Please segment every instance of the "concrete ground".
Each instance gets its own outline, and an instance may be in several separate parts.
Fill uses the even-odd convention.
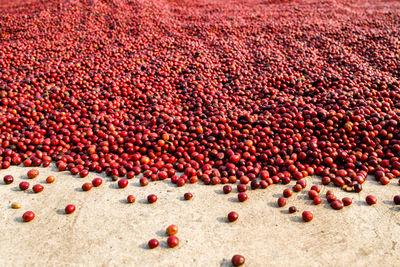
[[[16,180],[9,186],[0,181],[0,266],[122,266],[230,266],[231,257],[235,254],[242,254],[246,259],[246,266],[395,266],[400,264],[400,207],[393,205],[393,196],[399,193],[400,187],[396,179],[384,187],[370,178],[365,183],[362,193],[348,193],[331,186],[323,186],[321,192],[324,197],[327,189],[334,190],[338,197],[351,196],[354,204],[339,211],[333,210],[327,203],[325,197],[319,206],[314,205],[307,195],[308,189],[296,194],[289,199],[286,208],[277,208],[276,201],[286,186],[274,185],[267,188],[248,192],[249,198],[244,204],[237,201],[235,188],[229,195],[222,194],[222,186],[188,185],[179,188],[167,181],[151,182],[147,187],[140,187],[138,178],[134,178],[125,189],[116,188],[116,183],[102,175],[92,173],[86,178],[73,177],[67,172],[57,172],[55,167],[39,168],[41,174],[33,180],[26,179],[26,172],[32,168],[13,167],[0,171],[0,180],[7,174],[12,174]],[[172,223],[178,225],[180,245],[172,249],[166,246],[165,228]],[[22,181],[28,181],[32,185],[39,183],[45,187],[43,192],[36,194],[29,190],[23,193],[17,186]],[[81,185],[85,182],[90,182],[96,175],[104,178],[103,185],[88,192],[82,192]],[[22,222],[21,215],[28,210],[34,211],[37,217],[29,223]],[[314,213],[313,221],[306,223],[302,221],[300,213],[307,209]],[[365,196],[373,193],[378,199],[378,203],[372,207],[365,204]],[[230,211],[238,211],[239,220],[229,224],[225,218]],[[147,241],[156,237],[160,242],[160,246],[152,250],[148,249]],[[63,210],[67,204],[74,204],[77,208],[74,214],[66,215]],[[158,195],[158,202],[149,205],[145,198],[152,193]],[[310,176],[307,180],[309,189],[312,184],[320,184],[320,178]],[[45,184],[45,178],[53,174],[57,180],[52,184]],[[135,204],[128,204],[125,200],[130,193],[136,197]],[[290,215],[286,209],[294,204],[300,211]],[[184,192],[191,192],[195,196],[189,201],[183,200]],[[22,204],[22,209],[11,209],[13,201]]]

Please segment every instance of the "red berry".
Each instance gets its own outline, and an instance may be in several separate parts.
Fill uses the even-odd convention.
[[[231,260],[232,264],[235,266],[242,266],[245,262],[245,258],[241,255],[234,255]]]
[[[317,192],[318,193],[320,193],[320,187],[318,185],[314,185],[309,189],[312,190],[313,190]]]
[[[32,221],[35,217],[35,215],[33,211],[28,211],[24,213],[22,217],[22,219],[26,222]]]
[[[390,179],[387,177],[385,176],[380,178],[380,182],[382,185],[386,185],[390,183]]]
[[[141,178],[140,178],[139,182],[141,186],[147,186],[149,184],[149,180],[147,178],[143,177]]]
[[[349,197],[344,197],[343,199],[342,197],[342,201],[344,205],[344,206],[348,206],[352,204],[352,199]]]
[[[286,198],[288,198],[292,196],[293,195],[293,191],[289,188],[286,188],[283,192],[283,196]]]
[[[130,203],[134,203],[136,199],[135,198],[133,195],[128,195],[127,198],[127,202]]]
[[[193,198],[193,194],[189,192],[184,194],[184,199],[187,200],[191,200]]]
[[[176,183],[177,186],[180,187],[184,186],[186,182],[184,178],[179,178]]]
[[[227,217],[229,222],[233,222],[237,220],[239,216],[237,212],[233,211],[229,213]]]
[[[322,201],[322,199],[318,196],[313,199],[314,204],[319,205]]]
[[[32,179],[38,176],[39,175],[39,171],[36,169],[32,169],[28,171],[27,175],[29,179]]]
[[[102,179],[100,178],[94,178],[92,181],[92,185],[95,187],[99,187],[102,183]]]
[[[314,199],[314,198],[319,196],[318,192],[314,190],[310,190],[308,193],[308,195],[310,199]]]
[[[128,183],[129,183],[128,180],[124,179],[120,179],[118,182],[118,186],[119,188],[123,188],[127,187]]]
[[[29,189],[30,184],[27,182],[20,182],[19,186],[20,190],[24,191],[28,189]]]
[[[339,210],[343,208],[344,206],[343,202],[340,200],[336,200],[332,202],[331,201],[330,206],[334,209]]]
[[[302,217],[305,222],[308,222],[312,220],[313,218],[313,214],[309,211],[305,211],[302,213]]]
[[[300,184],[297,184],[293,186],[293,191],[296,192],[300,192],[303,188]]]
[[[282,197],[279,197],[277,203],[279,207],[283,207],[285,206],[287,202],[286,198]]]
[[[229,185],[225,185],[223,188],[223,192],[226,194],[230,193],[232,191],[232,187]]]
[[[237,191],[240,192],[245,192],[249,189],[248,188],[246,184],[238,184],[237,187]]]
[[[328,203],[334,202],[333,201],[337,200],[336,196],[332,194],[328,195],[327,194],[327,198],[326,196]]]
[[[53,176],[49,176],[46,178],[46,182],[49,183],[53,183],[55,181],[55,177]]]
[[[238,194],[238,200],[241,202],[243,202],[247,200],[248,198],[247,194],[243,192],[242,192]]]
[[[5,175],[3,179],[5,184],[9,184],[13,183],[14,179],[12,175]]]
[[[397,196],[394,196],[393,200],[396,205],[400,205],[400,195],[395,195]]]
[[[166,229],[166,234],[170,236],[175,235],[176,235],[178,231],[178,227],[176,225],[172,224],[173,225],[169,225]]]
[[[155,203],[157,200],[157,196],[153,194],[149,194],[151,195],[148,195],[147,199],[149,203]]]
[[[93,183],[84,183],[82,186],[82,190],[84,191],[88,191],[91,190],[93,185],[91,184]]]
[[[34,193],[38,193],[43,191],[44,187],[42,185],[38,184],[37,184],[33,186],[32,189]]]
[[[288,213],[293,213],[297,212],[297,208],[295,206],[291,206],[292,207],[289,207],[288,211],[290,212]]]
[[[373,205],[377,203],[377,198],[375,196],[369,195],[366,197],[366,201],[368,205]]]
[[[159,243],[160,242],[156,239],[152,239],[148,241],[148,244],[149,248],[153,249],[157,247],[158,247]]]
[[[66,214],[70,214],[74,212],[76,208],[74,205],[70,204],[71,205],[67,205],[65,208],[65,212]]]
[[[169,247],[173,248],[179,245],[179,241],[178,237],[171,235],[173,236],[169,236],[167,240],[167,243]]]

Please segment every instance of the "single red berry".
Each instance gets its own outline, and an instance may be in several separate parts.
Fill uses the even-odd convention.
[[[39,175],[39,171],[36,169],[32,169],[28,171],[27,175],[29,179],[32,179],[38,176]]]
[[[55,181],[55,177],[53,176],[49,176],[46,178],[46,182],[49,183],[53,183]]]
[[[130,203],[134,203],[136,199],[135,198],[133,195],[128,195],[127,198],[127,202]]]
[[[240,192],[245,192],[249,189],[248,188],[246,184],[238,184],[237,187],[237,191]]]
[[[91,184],[93,183],[84,183],[82,186],[82,190],[84,191],[88,191],[91,190],[93,185]]]
[[[322,199],[318,196],[313,199],[314,204],[319,205],[322,201]]]
[[[5,175],[3,179],[3,180],[5,184],[9,184],[13,183],[14,179],[12,175]]]
[[[343,202],[340,200],[336,200],[332,202],[331,201],[330,206],[334,209],[339,210],[343,208],[344,206]]]
[[[100,178],[94,178],[92,181],[92,183],[94,187],[99,187],[102,183],[102,179]]]
[[[153,249],[157,247],[158,247],[159,243],[160,242],[156,239],[152,239],[148,241],[148,244],[149,248]]]
[[[241,202],[243,202],[247,200],[248,198],[247,194],[244,192],[242,192],[238,194],[238,200]]]
[[[19,186],[20,190],[24,191],[28,189],[29,189],[30,184],[27,182],[20,182]]]
[[[232,191],[232,187],[230,185],[227,185],[223,186],[223,192],[226,194],[230,193]]]
[[[169,236],[167,240],[167,243],[169,247],[173,248],[179,245],[179,241],[178,237],[171,235],[173,236]]]
[[[283,207],[285,206],[287,202],[286,198],[282,197],[279,197],[277,203],[279,207]]]
[[[295,206],[291,206],[292,207],[289,207],[288,211],[290,212],[288,213],[293,213],[297,212],[297,208]]]
[[[149,203],[155,203],[157,200],[157,196],[153,194],[149,194],[151,195],[148,195],[147,199]]]
[[[176,225],[172,224],[173,225],[169,225],[166,229],[166,234],[170,236],[175,235],[178,233],[178,227]]]
[[[119,188],[123,188],[127,187],[128,183],[129,183],[128,180],[124,179],[120,179],[118,182],[118,186]]]
[[[326,198],[328,202],[329,203],[330,203],[336,200],[337,200],[336,196],[332,194],[329,195],[328,194]]]
[[[342,201],[344,205],[344,206],[348,206],[352,204],[352,199],[349,197],[344,197],[343,199],[342,197]]]
[[[368,205],[373,205],[377,203],[377,198],[375,196],[369,195],[366,197],[366,201]]]
[[[400,195],[395,195],[393,199],[393,200],[396,205],[400,205]]]
[[[32,189],[34,193],[38,193],[43,191],[44,187],[42,185],[38,184],[37,184],[33,186]]]
[[[287,198],[291,197],[293,195],[293,191],[289,188],[286,188],[285,190],[284,188],[283,195],[286,199]]]
[[[234,255],[231,260],[232,264],[235,266],[242,266],[245,262],[245,258],[241,255]]]
[[[22,219],[26,222],[32,221],[35,217],[35,215],[33,211],[28,211],[24,213],[22,217]]]
[[[233,211],[231,211],[228,215],[227,217],[229,222],[233,222],[237,220],[239,216],[237,212]]]
[[[149,180],[145,177],[143,177],[139,179],[139,182],[141,186],[147,186],[149,184]]]
[[[184,194],[184,199],[187,200],[191,200],[193,198],[193,194],[189,192],[188,192]]]
[[[308,222],[312,220],[313,218],[313,214],[309,211],[305,211],[302,213],[302,217],[305,222]]]
[[[65,208],[65,212],[66,214],[70,214],[74,212],[76,208],[73,204],[69,204],[71,205],[67,205]]]

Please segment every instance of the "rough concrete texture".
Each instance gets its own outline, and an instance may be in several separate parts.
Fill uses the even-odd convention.
[[[236,187],[229,195],[222,194],[222,185],[210,186],[199,184],[177,187],[168,181],[151,182],[147,187],[140,187],[137,177],[131,180],[127,188],[121,190],[109,178],[93,173],[84,178],[73,177],[67,172],[56,172],[55,166],[47,168],[38,168],[41,175],[30,181],[25,175],[30,168],[14,167],[0,171],[1,180],[6,174],[12,174],[16,180],[9,186],[0,181],[0,230],[2,234],[0,241],[0,266],[122,266],[230,266],[231,257],[235,254],[242,254],[246,259],[246,266],[393,266],[400,264],[400,208],[394,205],[393,196],[399,193],[400,187],[396,179],[384,187],[370,178],[365,183],[362,193],[348,193],[332,186],[322,186],[323,203],[317,206],[306,196],[311,184],[320,184],[320,179],[316,177],[307,178],[307,189],[293,195],[284,208],[277,208],[276,201],[284,189],[293,185],[273,185],[268,188],[248,192],[249,198],[244,204],[237,201]],[[325,192],[329,189],[334,190],[338,198],[351,195],[354,204],[339,211],[333,210],[326,201]],[[165,229],[170,224],[178,224],[180,245],[173,249],[167,247]],[[23,193],[17,186],[22,181],[28,181],[32,185],[39,183],[45,187],[43,192],[36,194],[29,190]],[[104,178],[102,186],[87,192],[81,191],[81,185],[99,176]],[[29,223],[22,222],[21,215],[28,210],[34,211],[37,217]],[[307,209],[314,213],[313,221],[306,223],[302,221],[300,213]],[[369,207],[364,200],[369,193],[378,197],[378,204]],[[239,220],[229,224],[225,218],[230,211],[238,211]],[[160,242],[160,246],[152,250],[148,249],[147,241],[156,237]],[[77,208],[74,214],[66,215],[63,210],[67,204],[74,204]],[[158,202],[149,205],[145,197],[152,193],[158,195]],[[125,199],[130,193],[136,197],[136,203],[128,204]],[[57,180],[52,184],[45,184],[45,178],[53,174]],[[300,211],[289,215],[287,208],[294,204]],[[183,199],[184,192],[192,192],[194,196],[189,202]],[[22,204],[22,209],[11,209],[13,201]]]

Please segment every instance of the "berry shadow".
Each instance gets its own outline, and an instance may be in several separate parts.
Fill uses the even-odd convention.
[[[398,206],[394,206],[388,209],[394,212],[399,212],[400,211],[400,207]]]
[[[151,248],[149,248],[148,243],[143,243],[139,245],[139,248],[147,250],[151,250]]]
[[[50,164],[49,169],[53,172],[60,172],[56,166],[55,164]]]
[[[299,216],[294,216],[290,217],[290,220],[293,222],[300,223],[304,223],[304,220]]]
[[[394,206],[396,206],[394,202],[392,201],[387,200],[383,200],[382,202],[387,205]]]
[[[224,195],[225,194],[223,190],[219,189],[217,189],[213,191],[215,192],[215,193],[220,195]]]
[[[23,217],[16,217],[15,216],[14,221],[20,223],[25,223],[25,221],[21,218]]]
[[[222,259],[224,260],[220,261],[220,267],[229,267],[233,266],[231,262],[231,260],[226,259]]]
[[[156,230],[156,235],[158,235],[160,237],[168,237],[168,234],[164,231],[166,230],[158,230],[157,232]]]
[[[217,217],[217,221],[221,223],[230,223],[228,219],[226,218],[228,217]]]
[[[16,191],[25,192],[23,191],[17,186],[15,187],[13,187],[9,190],[14,191]]]
[[[279,208],[279,207],[276,202],[268,202],[267,205],[274,208]]]
[[[139,199],[137,202],[141,204],[144,204],[149,205],[153,203],[150,203],[146,200],[148,199]]]
[[[136,183],[131,183],[132,186],[137,187],[142,187],[139,182],[134,182]]]
[[[281,212],[279,213],[286,214],[290,214],[288,210],[289,209],[284,209],[279,211]]]
[[[307,196],[309,195],[303,194],[299,194],[298,196],[297,194],[297,199],[302,200],[309,200],[311,199]]]
[[[357,200],[355,201],[354,202],[354,203],[360,206],[371,206],[367,204],[366,201],[361,200]]]
[[[229,200],[228,201],[235,203],[239,203],[240,201],[237,199],[239,198],[231,197],[227,199]]]
[[[57,209],[56,213],[59,215],[67,215],[65,211],[65,209]]]
[[[122,199],[118,201],[123,204],[134,204],[134,202],[132,203],[128,202],[127,199]]]
[[[117,183],[111,183],[108,187],[112,189],[119,189],[119,187]]]
[[[175,199],[177,199],[181,201],[189,201],[187,200],[182,196],[179,196]]]
[[[81,187],[78,187],[74,189],[74,191],[79,192],[84,192]]]

